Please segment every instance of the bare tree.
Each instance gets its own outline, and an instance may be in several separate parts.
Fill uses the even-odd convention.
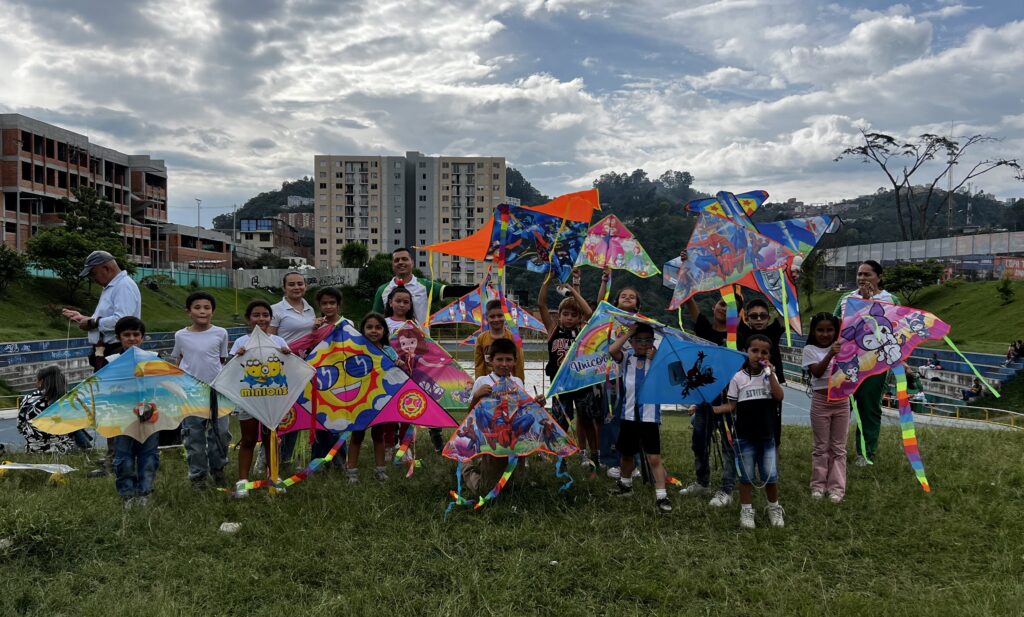
[[[901,142],[894,137],[885,133],[861,131],[864,144],[846,149],[834,160],[838,161],[848,157],[855,157],[866,163],[874,162],[882,169],[891,184],[895,198],[898,222],[903,240],[926,239],[936,217],[940,213],[943,199],[932,199],[948,195],[947,191],[936,187],[951,174],[954,166],[961,163],[966,151],[977,144],[1000,141],[994,137],[975,135],[965,138],[963,142],[935,134],[922,134],[915,140]],[[1018,159],[993,158],[976,162],[952,189],[953,194],[971,180],[1000,167],[1005,167],[1014,170],[1017,179],[1024,182],[1024,174]],[[915,186],[912,180],[925,164],[933,161],[945,153],[945,162],[938,162],[940,171],[925,184]]]

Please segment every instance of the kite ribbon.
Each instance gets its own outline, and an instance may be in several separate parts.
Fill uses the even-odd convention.
[[[982,384],[983,384],[988,388],[994,397],[999,398],[1000,396],[999,392],[990,384],[988,380],[984,378],[976,368],[962,353],[948,336],[944,336],[945,343],[965,362]]]
[[[505,470],[495,486],[487,495],[480,497],[477,503],[475,504],[474,509],[480,509],[489,502],[497,498],[507,483],[510,477],[518,465],[519,456],[508,456],[508,464]]]
[[[680,331],[685,331],[683,324],[682,305],[677,308],[677,316],[679,328]]]
[[[268,461],[268,472],[271,483],[270,494],[276,493],[275,485],[280,481],[279,477],[278,450],[278,442],[276,430],[271,430],[269,437],[270,443]]]
[[[866,446],[863,427],[860,417],[855,397],[850,396],[849,401],[850,401],[852,416],[857,427],[856,432],[860,446],[860,453],[869,466],[874,464],[868,457],[866,453]]]
[[[573,478],[568,472],[567,468],[563,469],[564,457],[558,457],[555,466],[555,476],[559,479],[564,479],[567,481],[559,488],[559,492],[565,492],[573,486],[574,482]]]
[[[467,504],[467,502],[461,495],[461,485],[463,466],[462,460],[459,460],[457,464],[456,474],[457,482],[457,487],[455,491],[450,491],[450,496],[452,497],[453,501],[448,504],[443,515],[445,522],[454,506]]]
[[[905,370],[902,364],[897,364],[892,367],[892,371],[896,378],[896,394],[899,410],[899,419],[904,450],[907,458],[911,465],[918,480],[925,492],[930,492],[930,487],[925,472],[923,462],[920,455],[915,429],[912,410],[909,401],[907,389],[907,380]]]
[[[792,347],[791,329],[788,310],[787,285],[786,273],[784,268],[780,268],[779,270],[781,293],[781,302],[783,310],[783,320],[785,327],[785,331],[787,342],[787,346]]]
[[[346,431],[340,434],[339,439],[329,452],[322,458],[312,459],[305,469],[282,481],[278,480],[273,481],[263,480],[248,482],[245,486],[246,490],[253,490],[267,487],[278,490],[290,487],[300,482],[333,460],[350,435],[350,431]],[[272,474],[276,474],[276,436],[272,433],[270,445],[271,451],[271,458],[274,462],[275,469]],[[270,476],[276,478],[276,475]]]
[[[726,342],[728,349],[737,350],[738,310],[736,302],[735,291],[732,285],[721,288],[722,299],[726,302],[726,323],[727,331]]]

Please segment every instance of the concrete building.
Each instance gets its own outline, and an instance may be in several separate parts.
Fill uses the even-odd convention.
[[[252,219],[240,219],[237,243],[242,246],[247,246],[263,252],[269,252],[280,257],[291,258],[298,257],[305,263],[305,252],[299,241],[299,234],[297,229],[283,220],[279,216],[274,218]]]
[[[352,241],[365,244],[371,256],[403,246],[420,246],[467,236],[479,228],[505,199],[505,161],[503,157],[431,157],[410,150],[405,156],[316,155],[314,161],[316,223],[313,262],[317,267],[336,267],[340,262],[341,250],[345,243]],[[480,280],[486,267],[455,257],[439,255],[435,262],[435,276],[453,283],[472,283]],[[419,254],[415,265],[424,270],[428,267],[427,256]]]
[[[129,155],[91,143],[86,136],[18,114],[0,114],[0,188],[3,194],[3,208],[0,214],[3,227],[2,243],[23,252],[28,240],[41,229],[62,224],[59,215],[63,210],[61,198],[75,199],[73,192],[81,187],[91,187],[112,204],[120,219],[122,235],[130,258],[140,265],[153,266],[161,262],[161,255],[152,241],[154,228],[167,224],[167,171],[164,162],[144,155]]]
[[[230,236],[217,231],[177,224],[164,224],[158,228],[157,242],[166,257],[166,267],[173,263],[176,269],[232,269],[232,245]]]

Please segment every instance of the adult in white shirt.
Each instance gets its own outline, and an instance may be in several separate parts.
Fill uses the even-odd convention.
[[[136,283],[128,274],[120,268],[114,256],[106,251],[93,251],[87,258],[80,277],[89,277],[104,288],[93,312],[89,317],[70,309],[64,309],[63,316],[77,323],[80,329],[87,332],[87,337],[94,350],[90,357],[90,365],[97,371],[107,363],[103,355],[121,352],[121,346],[114,331],[115,325],[121,317],[130,316],[141,318],[141,295]],[[104,352],[97,357],[96,347],[103,342]]]
[[[413,257],[411,251],[407,248],[397,248],[392,253],[392,270],[394,275],[393,279],[379,286],[375,293],[372,310],[384,315],[385,303],[392,290],[400,285],[409,290],[413,300],[413,312],[417,321],[422,324],[426,324],[428,318],[429,302],[431,294],[435,300],[444,297],[459,297],[470,292],[477,287],[473,285],[445,285],[426,278],[414,277],[413,272]]]
[[[271,324],[267,334],[279,336],[289,344],[312,332],[316,323],[316,315],[312,306],[305,300],[306,282],[303,274],[294,271],[286,273],[283,279],[284,296],[281,301],[272,306]],[[281,436],[280,464],[282,468],[290,465],[299,430]]]

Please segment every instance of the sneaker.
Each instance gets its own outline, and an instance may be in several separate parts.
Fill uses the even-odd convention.
[[[820,490],[812,490],[811,493],[811,498],[815,500],[819,500],[823,499],[826,495],[824,491]]]
[[[772,527],[779,528],[784,528],[784,508],[779,504],[771,505],[770,503],[766,508],[769,521]]]
[[[385,462],[392,461],[397,465],[400,464],[400,461],[394,459],[395,451],[395,447],[386,447],[384,457]]]
[[[638,468],[634,468],[633,473],[632,471],[631,477],[635,479],[640,477],[641,476],[641,472]]]
[[[131,497],[124,497],[122,503],[122,509],[125,511],[131,510],[135,505],[135,499],[137,498]]]
[[[842,503],[843,499],[843,497],[839,495],[834,494],[830,494],[829,496],[829,500],[834,504],[838,504]]]
[[[632,496],[633,492],[632,486],[628,486],[624,484],[620,481],[616,482],[615,486],[609,490],[609,495],[621,497],[627,497]]]
[[[756,529],[754,509],[750,508],[741,508],[740,519],[740,527],[744,529]]]
[[[238,480],[235,485],[235,488],[233,494],[234,498],[244,498],[248,497],[249,493],[248,489],[246,488],[247,480]]]
[[[871,464],[865,457],[861,455],[857,455],[857,456],[853,464],[858,467],[866,467]]]
[[[135,498],[135,502],[134,507],[139,508],[146,508],[148,505],[148,496],[143,495]]]
[[[200,492],[206,491],[208,489],[208,485],[207,478],[204,476],[200,477],[197,477],[190,480],[193,490]]]
[[[95,469],[91,470],[87,475],[87,477],[92,478],[101,478],[110,475],[109,472],[105,466],[100,466]]]
[[[729,506],[732,502],[732,495],[718,490],[709,502],[709,505],[716,507],[724,507]]]
[[[607,468],[607,476],[612,479],[618,480],[621,476],[621,471],[619,466],[615,466]]]
[[[709,490],[709,488],[696,482],[694,482],[679,490],[679,494],[686,496],[706,494]]]
[[[374,477],[376,481],[383,482],[387,482],[389,478],[387,472],[385,468],[376,468],[374,472]]]
[[[672,512],[672,506],[670,500],[667,497],[656,500],[656,507],[659,512],[664,513],[668,513]]]
[[[347,469],[346,471],[347,479],[350,484],[358,484],[359,480],[358,469]]]
[[[217,470],[211,470],[211,475],[213,483],[216,487],[225,488],[229,485],[223,469],[219,469]]]

